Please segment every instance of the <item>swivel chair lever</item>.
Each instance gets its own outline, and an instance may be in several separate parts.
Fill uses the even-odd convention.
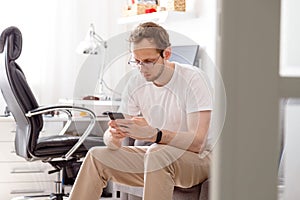
[[[56,173],[61,171],[61,169],[56,169],[48,171],[48,174]]]

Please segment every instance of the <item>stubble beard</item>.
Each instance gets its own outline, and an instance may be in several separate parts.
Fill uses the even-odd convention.
[[[145,77],[146,81],[151,82],[153,82],[159,78],[162,74],[164,70],[164,65],[161,65],[161,67],[158,74],[153,77],[149,76],[151,77]]]

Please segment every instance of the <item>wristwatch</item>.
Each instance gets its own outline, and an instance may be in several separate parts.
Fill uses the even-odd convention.
[[[157,136],[155,142],[155,143],[159,143],[161,141],[162,137],[162,131],[161,130],[157,128]]]

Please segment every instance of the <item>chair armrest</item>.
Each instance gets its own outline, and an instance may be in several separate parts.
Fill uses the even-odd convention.
[[[50,105],[52,106],[46,106],[37,108],[28,112],[26,115],[28,117],[29,117],[40,114],[46,113],[52,111],[60,111],[65,113],[66,114],[67,114],[68,119],[66,124],[65,124],[63,128],[60,132],[59,135],[64,135],[70,126],[72,122],[72,114],[68,107],[64,106],[63,107],[54,105]]]
[[[31,117],[35,115],[38,115],[52,111],[61,111],[67,114],[68,116],[68,121],[59,134],[64,134],[69,127],[72,121],[72,115],[71,110],[85,112],[87,113],[91,120],[88,126],[78,141],[63,157],[67,160],[68,160],[73,153],[79,148],[91,132],[95,125],[96,121],[96,116],[94,112],[89,109],[81,107],[68,105],[53,105],[49,106],[45,106],[34,109],[30,111],[26,114],[27,117]]]
[[[70,110],[82,111],[90,113],[96,117],[94,113],[90,110],[86,108],[82,107],[67,105],[59,105],[61,104],[57,105],[42,106],[32,110],[28,111],[28,113],[26,113],[26,116],[29,117],[36,115],[43,114],[52,111],[61,111],[67,113],[68,115],[72,115]]]

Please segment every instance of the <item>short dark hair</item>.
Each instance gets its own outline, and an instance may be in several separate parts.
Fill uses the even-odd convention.
[[[133,43],[135,44],[140,42],[141,40],[145,38],[152,42],[156,45],[157,50],[159,50],[161,52],[168,47],[172,45],[171,44],[169,40],[169,35],[165,29],[161,26],[153,22],[144,22],[146,23],[139,24],[131,33],[129,39],[130,44]]]

